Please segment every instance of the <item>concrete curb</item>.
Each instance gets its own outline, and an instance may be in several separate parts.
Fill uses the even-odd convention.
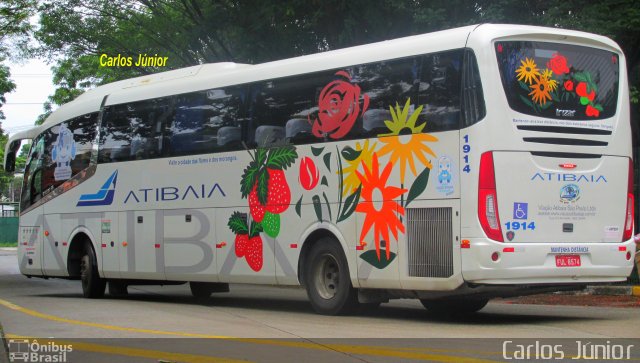
[[[625,295],[640,296],[640,285],[630,286],[588,286],[583,292],[587,294],[594,295]]]

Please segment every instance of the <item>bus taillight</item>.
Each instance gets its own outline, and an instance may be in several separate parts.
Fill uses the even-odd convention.
[[[499,217],[495,177],[494,166],[492,152],[487,152],[481,155],[479,179],[478,200],[478,218],[483,229],[488,238],[496,241],[503,242],[503,238],[501,228]]]
[[[632,237],[633,231],[634,210],[633,179],[633,175],[634,171],[632,159],[629,159],[629,166],[627,198],[626,215],[623,237],[622,240],[623,242],[628,240]]]

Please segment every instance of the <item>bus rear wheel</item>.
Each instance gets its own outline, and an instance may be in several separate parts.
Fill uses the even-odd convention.
[[[309,299],[314,310],[318,313],[326,315],[336,315],[350,313],[358,306],[357,291],[352,286],[348,269],[347,261],[341,247],[337,241],[332,238],[322,238],[313,246],[305,263],[305,285]]]
[[[97,265],[97,260],[95,254],[91,245],[87,244],[80,262],[80,272],[83,295],[86,298],[100,298],[104,296],[106,281],[99,276]]]
[[[489,300],[490,299],[468,298],[447,298],[443,299],[432,300],[422,299],[420,300],[422,304],[428,311],[436,313],[457,314],[468,314],[477,312],[486,306]]]

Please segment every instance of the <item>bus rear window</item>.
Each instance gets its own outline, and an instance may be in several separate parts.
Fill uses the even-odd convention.
[[[612,117],[615,113],[617,104],[619,75],[619,58],[616,53],[588,47],[544,42],[520,41],[495,42],[495,47],[503,86],[510,106],[514,110],[522,113],[555,119],[572,120],[596,120]]]

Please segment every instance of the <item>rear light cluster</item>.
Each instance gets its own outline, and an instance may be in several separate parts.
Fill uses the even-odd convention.
[[[488,238],[496,241],[503,242],[503,238],[499,216],[494,167],[492,152],[486,152],[481,155],[479,174],[478,201],[478,217],[483,230]]]
[[[622,241],[627,241],[632,237],[633,233],[634,207],[633,182],[633,178],[634,172],[633,163],[632,159],[629,159],[628,189],[627,190],[627,201],[625,222],[623,236]]]

